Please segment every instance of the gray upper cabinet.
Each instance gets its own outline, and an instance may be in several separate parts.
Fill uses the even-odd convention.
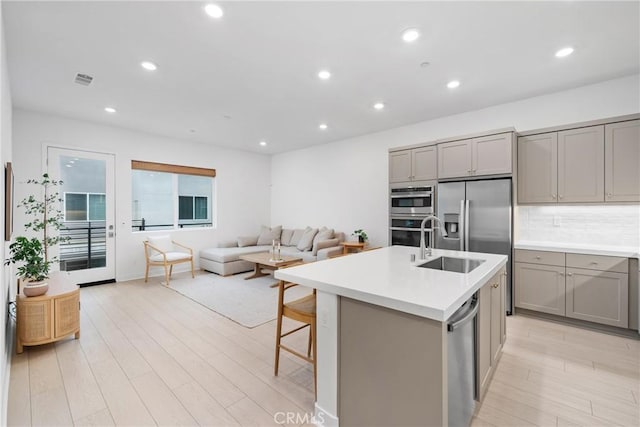
[[[512,132],[480,137],[438,144],[438,179],[485,175],[507,174],[512,172]]]
[[[631,121],[605,125],[605,191],[606,195],[605,200],[609,202],[631,201],[640,202],[640,119]]]
[[[438,154],[438,178],[447,178],[464,177],[472,175],[472,145],[471,140],[462,140],[439,144],[437,145]]]
[[[558,137],[556,132],[548,133],[523,137],[519,137],[517,145],[518,153],[518,170],[517,175],[518,203],[545,203],[557,201]]]
[[[412,174],[411,168],[412,164],[411,155],[411,150],[402,150],[404,151],[391,152],[389,155],[389,181],[392,183],[410,181]]]
[[[437,179],[437,156],[436,145],[407,150],[392,152],[389,155],[389,183],[416,181],[433,180]]]
[[[512,133],[508,133],[475,138],[472,141],[472,175],[484,175],[507,174],[512,173]]]
[[[584,128],[574,129],[558,132],[558,183],[557,202],[604,202],[604,126],[593,126]]]

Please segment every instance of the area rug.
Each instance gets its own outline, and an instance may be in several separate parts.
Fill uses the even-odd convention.
[[[171,280],[169,288],[235,322],[248,328],[253,328],[273,320],[277,317],[277,310],[278,288],[270,288],[276,281],[272,276],[268,276],[247,280],[243,279],[253,272],[224,277],[211,273],[205,273],[199,274],[194,278],[187,276]],[[288,290],[285,295],[285,300],[292,300],[308,294],[312,291],[302,286],[297,286]]]

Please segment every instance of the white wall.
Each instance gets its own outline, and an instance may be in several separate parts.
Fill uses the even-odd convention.
[[[4,260],[8,249],[8,244],[4,242],[5,205],[4,192],[4,164],[11,161],[12,115],[12,103],[9,82],[4,31],[2,19],[2,10],[0,6],[0,190],[1,207],[0,212],[0,222],[2,230],[0,238],[3,242],[0,246],[0,260]],[[6,425],[8,388],[13,337],[15,331],[13,322],[9,321],[7,301],[14,299],[15,287],[12,280],[11,267],[5,266],[3,262],[0,266],[0,308],[3,325],[0,329],[0,343],[4,343],[0,358],[0,425]]]
[[[46,144],[115,154],[116,196],[116,279],[120,281],[144,277],[144,257],[142,241],[151,233],[167,232],[131,232],[131,160],[141,160],[199,167],[215,168],[217,172],[217,230],[197,229],[172,231],[172,235],[175,240],[192,247],[196,255],[200,249],[212,246],[219,240],[233,238],[250,233],[258,233],[261,224],[269,224],[270,210],[270,158],[265,155],[220,148],[208,145],[166,138],[119,128],[21,110],[13,109],[13,141],[16,190],[16,200],[20,200],[27,194],[28,188],[22,183],[29,178],[38,177],[44,172],[42,159]],[[22,232],[22,217],[16,212],[16,232]]]
[[[640,112],[640,75],[634,75],[592,85],[423,122],[412,125],[272,156],[272,186],[271,215],[272,223],[290,226],[325,225],[350,233],[356,228],[365,228],[373,244],[386,245],[388,241],[387,195],[388,181],[388,149],[443,138],[512,126],[521,131]]]

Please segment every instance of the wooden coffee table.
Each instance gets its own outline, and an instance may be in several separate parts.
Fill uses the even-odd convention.
[[[265,276],[271,273],[265,273],[261,270],[267,270],[274,271],[286,266],[296,263],[301,262],[303,258],[297,257],[285,256],[281,256],[281,260],[277,261],[271,260],[272,254],[269,252],[262,252],[244,255],[238,257],[243,260],[255,263],[255,269],[253,274],[244,278],[247,280]],[[276,284],[271,287],[277,286],[277,282]]]

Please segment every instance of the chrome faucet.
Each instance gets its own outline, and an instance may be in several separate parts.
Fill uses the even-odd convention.
[[[429,215],[422,220],[420,230],[420,259],[426,259],[426,256],[431,256],[434,243],[434,239],[435,229],[440,228],[442,231],[442,235],[446,237],[447,234],[442,224],[441,220],[437,217],[433,215]],[[426,247],[424,235],[426,222],[430,220],[434,220],[441,226],[437,227],[432,225],[431,229],[429,246]]]

